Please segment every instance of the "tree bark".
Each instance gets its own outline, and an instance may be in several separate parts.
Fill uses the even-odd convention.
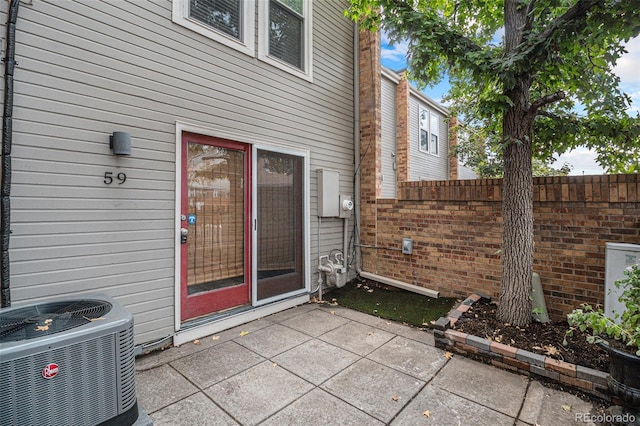
[[[533,189],[532,164],[532,147],[533,125],[535,114],[530,114],[530,96],[531,76],[527,74],[515,75],[515,83],[513,87],[505,89],[505,93],[510,99],[512,104],[503,116],[504,169],[503,188],[503,228],[502,271],[499,304],[497,316],[501,321],[519,326],[529,324],[532,318],[531,283],[533,264]],[[505,0],[505,53],[509,52],[521,43],[526,22],[526,8],[516,0]]]

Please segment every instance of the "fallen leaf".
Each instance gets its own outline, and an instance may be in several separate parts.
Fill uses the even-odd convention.
[[[241,331],[239,334],[240,337],[244,336],[250,333],[246,331]]]
[[[47,319],[43,322],[46,324],[47,324],[47,325],[52,323],[54,321],[51,319]],[[104,319],[102,318],[97,318],[100,319]]]
[[[48,325],[43,325],[45,326],[37,326],[35,330],[38,331],[46,331],[50,328],[49,327]]]
[[[193,341],[193,344],[198,345],[200,345],[200,340],[197,339]]]
[[[423,416],[429,417],[431,416],[431,412],[429,410],[425,410],[427,411],[423,412]]]
[[[276,363],[271,364],[274,366],[272,367],[276,367],[279,365]]]
[[[367,289],[371,288],[366,285],[364,285],[363,288],[369,290]]]
[[[220,336],[213,336],[210,338],[214,341],[219,340],[220,338]]]
[[[329,312],[333,315],[335,315],[335,311],[331,311]]]
[[[449,352],[445,352],[444,355],[444,357],[448,359],[452,359],[453,357],[453,353]]]
[[[551,356],[556,356],[560,354],[560,351],[555,347],[551,345],[546,345],[545,347],[544,345],[545,353],[546,355]]]
[[[92,322],[100,320],[104,320],[104,317],[93,318],[89,318],[85,316],[83,316],[83,319],[88,320],[86,321]],[[45,319],[45,324],[48,324],[52,322],[52,320],[51,319],[47,319],[46,321]]]
[[[393,401],[397,401],[399,400],[399,396],[395,395],[391,398]]]
[[[372,289],[367,290],[368,293],[371,293],[375,290]]]
[[[570,405],[564,404],[563,406],[562,404],[562,409],[568,412],[569,412],[573,409],[572,408]]]

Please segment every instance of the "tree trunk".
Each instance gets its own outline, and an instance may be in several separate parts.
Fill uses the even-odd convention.
[[[503,190],[503,228],[502,271],[499,304],[497,315],[498,319],[504,322],[519,326],[525,325],[531,322],[532,314],[531,294],[533,265],[533,201],[532,150],[533,123],[535,116],[529,115],[531,77],[527,74],[514,75],[515,83],[513,87],[505,88],[505,94],[513,102],[503,117],[504,167]],[[505,54],[509,52],[522,42],[527,16],[525,4],[516,0],[505,0]]]
[[[518,108],[513,107],[504,115],[503,134],[508,142],[504,152],[503,207],[503,228],[502,271],[499,304],[497,315],[501,321],[520,326],[530,323],[532,316],[532,305],[531,298],[533,263],[533,193],[531,127],[533,122],[518,112]]]

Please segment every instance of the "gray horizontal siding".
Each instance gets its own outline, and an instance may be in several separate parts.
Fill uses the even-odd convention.
[[[38,301],[53,296],[101,292],[115,296],[134,313],[137,343],[160,339],[173,333],[174,313],[175,121],[253,134],[255,139],[272,140],[310,150],[311,224],[311,270],[317,263],[317,226],[321,226],[320,254],[342,247],[343,220],[327,219],[318,225],[315,168],[331,168],[341,172],[340,191],[353,195],[353,24],[341,15],[347,1],[314,1],[313,82],[305,81],[172,23],[170,0],[144,1],[36,0],[20,9],[17,34],[13,164],[11,262],[12,299],[16,302]],[[113,157],[108,147],[108,135],[115,131],[128,131],[132,137],[132,156],[124,158]],[[126,172],[128,181],[122,185],[104,185],[104,172]],[[0,11],[4,31],[7,2],[3,2]]]
[[[448,129],[444,115],[412,95],[410,101],[410,165],[410,180],[414,181],[423,180],[448,180],[448,154],[449,150]],[[419,146],[419,105],[431,112],[437,114],[439,118],[439,155],[434,155],[420,151]]]

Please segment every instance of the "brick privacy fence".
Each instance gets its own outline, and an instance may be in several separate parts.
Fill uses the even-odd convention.
[[[498,299],[501,270],[500,253],[502,230],[502,181],[498,179],[481,180],[407,182],[399,183],[398,199],[379,199],[375,200],[375,220],[362,221],[362,270],[439,291],[444,296],[458,296],[464,298],[477,291]],[[605,258],[605,242],[640,244],[640,178],[636,175],[627,175],[534,178],[534,227],[535,237],[534,270],[540,275],[550,316],[559,320],[581,303],[602,304],[604,300]],[[413,239],[413,255],[405,255],[401,251],[403,237]]]

